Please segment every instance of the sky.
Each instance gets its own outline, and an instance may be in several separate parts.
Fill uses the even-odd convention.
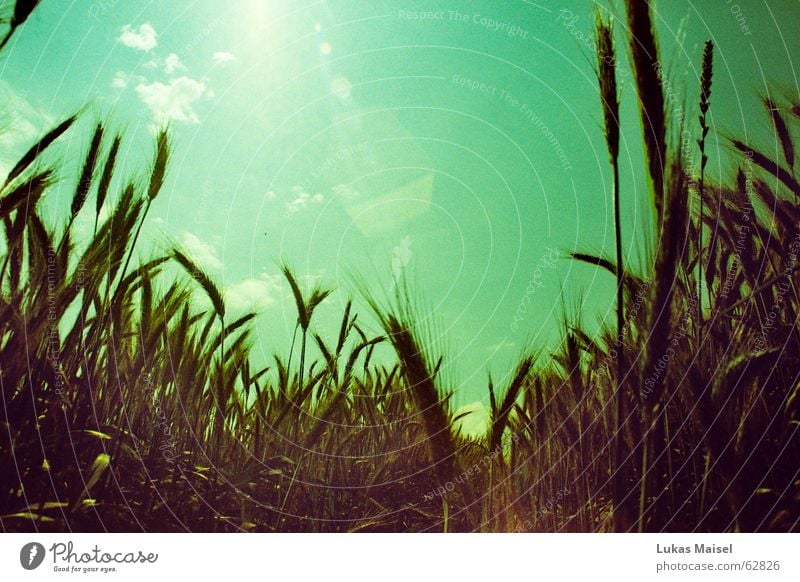
[[[586,0],[478,2],[240,0],[224,4],[205,0],[166,3],[108,0],[68,2],[44,1],[0,55],[0,96],[10,105],[0,122],[0,170],[4,172],[47,127],[83,107],[82,125],[63,140],[57,155],[63,166],[61,185],[43,203],[50,223],[60,224],[94,123],[100,118],[124,137],[119,179],[146,171],[153,154],[155,131],[169,124],[175,150],[167,181],[149,216],[138,255],[143,259],[179,244],[222,285],[230,312],[258,309],[253,358],[267,363],[274,352],[286,356],[296,318],[293,300],[278,270],[282,261],[292,266],[306,285],[320,283],[337,289],[316,315],[316,329],[325,338],[336,334],[345,301],[358,295],[359,281],[379,297],[389,294],[399,278],[406,277],[417,299],[418,318],[434,351],[444,351],[444,378],[458,406],[485,400],[487,370],[499,385],[525,350],[555,350],[565,312],[593,333],[614,321],[614,285],[610,274],[565,258],[571,250],[611,255],[614,237],[608,165],[593,58],[593,2]],[[661,1],[654,3],[670,108],[696,131],[699,68],[704,40],[713,38],[716,48],[711,115],[712,178],[726,180],[732,172],[725,135],[735,135],[768,149],[775,148],[759,96],[785,97],[799,94],[794,56],[800,54],[798,1]],[[646,241],[652,236],[639,126],[622,19],[616,22],[622,106],[622,192],[624,247],[629,263],[646,272]],[[88,234],[94,219],[87,211],[78,224]],[[621,1],[600,4],[622,18]]]

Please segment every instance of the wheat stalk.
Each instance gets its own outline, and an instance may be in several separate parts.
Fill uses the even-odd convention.
[[[624,327],[624,296],[625,278],[620,216],[619,141],[620,137],[619,102],[616,74],[616,55],[611,22],[603,19],[601,12],[597,8],[595,28],[598,77],[605,129],[604,133],[610,162],[612,167],[612,199],[614,218],[616,265],[604,264],[601,265],[615,273],[617,282],[616,293],[616,399],[616,435],[614,441],[614,512],[615,530],[624,531],[628,529],[630,520],[624,501],[626,493],[628,469],[623,461],[624,457],[623,421],[627,418],[625,390],[625,364],[623,331]]]
[[[706,152],[706,138],[709,131],[707,115],[710,104],[710,98],[713,74],[713,42],[709,40],[705,43],[702,61],[702,68],[700,84],[700,111],[699,122],[701,131],[698,143],[700,154],[700,167],[698,187],[699,208],[698,225],[698,270],[697,285],[698,307],[698,321],[701,328],[703,323],[702,298],[702,285],[704,268],[703,253],[703,244],[705,179],[705,171],[708,160]]]

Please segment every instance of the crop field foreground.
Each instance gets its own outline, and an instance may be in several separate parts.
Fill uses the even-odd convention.
[[[254,357],[254,328],[259,312],[231,310],[225,286],[191,248],[175,241],[153,246],[148,222],[184,145],[167,125],[153,128],[147,168],[130,165],[123,121],[98,120],[83,141],[77,174],[59,165],[78,154],[63,143],[93,115],[86,108],[53,121],[6,169],[0,185],[0,529],[7,532],[794,532],[800,529],[800,183],[796,166],[800,107],[798,94],[774,93],[751,116],[774,134],[771,148],[756,148],[746,137],[720,136],[734,173],[721,182],[707,172],[718,67],[714,41],[706,42],[680,98],[700,114],[674,115],[662,65],[652,8],[643,0],[626,0],[617,19],[599,7],[594,18],[591,61],[580,64],[596,78],[597,100],[589,128],[602,134],[609,181],[597,187],[613,196],[614,247],[608,254],[566,250],[557,259],[578,263],[615,281],[608,309],[613,321],[594,332],[564,315],[557,350],[532,344],[509,370],[489,376],[484,393],[489,420],[482,434],[462,430],[468,414],[453,403],[458,381],[443,372],[450,354],[434,340],[423,299],[427,273],[402,274],[389,289],[377,289],[356,277],[350,289],[302,276],[289,260],[279,262],[280,281],[290,297],[293,340],[264,359]],[[621,178],[620,134],[630,126],[640,136],[643,158],[635,170],[647,187],[654,228],[635,242],[646,268],[632,268],[621,225],[633,186]],[[40,4],[18,1],[0,56],[8,52]],[[332,310],[334,291],[350,297],[338,311],[337,333],[322,333],[316,324],[323,309]],[[56,187],[69,189],[69,209],[57,217],[40,210],[44,199]]]

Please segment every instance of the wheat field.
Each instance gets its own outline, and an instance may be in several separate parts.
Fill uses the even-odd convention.
[[[223,287],[179,244],[142,260],[143,227],[180,150],[167,128],[155,133],[147,171],[132,172],[124,166],[125,136],[111,124],[99,121],[86,142],[79,174],[65,179],[58,165],[58,150],[86,112],[65,116],[32,144],[3,179],[0,198],[3,240],[0,258],[0,527],[7,532],[186,532],[593,532],[616,531],[788,532],[800,530],[800,208],[794,137],[800,124],[800,100],[767,98],[753,116],[773,130],[775,148],[760,151],[741,138],[726,135],[730,159],[739,169],[733,180],[719,184],[705,172],[716,63],[712,41],[696,56],[700,77],[686,92],[701,114],[676,119],[667,109],[652,14],[646,1],[626,0],[624,24],[598,11],[595,24],[596,121],[606,141],[616,226],[615,252],[610,257],[572,251],[569,258],[613,275],[615,324],[593,334],[564,317],[559,350],[530,349],[500,383],[486,383],[491,425],[484,435],[465,434],[452,401],[452,383],[441,378],[442,354],[433,346],[416,290],[425,286],[424,276],[406,279],[388,294],[355,285],[333,338],[319,334],[314,317],[334,289],[323,281],[308,286],[288,263],[280,270],[293,298],[296,341],[275,352],[267,366],[255,367],[252,355],[255,312],[231,316]],[[649,267],[642,274],[624,264],[619,221],[630,194],[619,181],[620,126],[637,123],[656,228],[651,241],[639,241]],[[58,179],[72,188],[69,215],[45,220],[38,206]],[[22,25],[39,3],[19,1],[8,36],[26,34]],[[635,86],[622,95],[617,83],[626,50]],[[621,99],[635,100],[639,119],[627,119],[619,112]],[[677,136],[687,132],[699,164],[690,164]],[[76,220],[85,215],[95,225],[87,240],[76,232]],[[198,290],[209,300],[202,304],[192,300]]]

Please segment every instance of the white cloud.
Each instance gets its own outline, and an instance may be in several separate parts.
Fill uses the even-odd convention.
[[[171,76],[175,72],[179,70],[185,69],[185,67],[178,56],[174,53],[170,53],[166,58],[164,63],[165,67],[166,74]]]
[[[292,215],[304,209],[311,204],[321,204],[325,199],[323,195],[319,193],[312,195],[307,192],[300,186],[293,186],[292,191],[294,196],[292,200],[286,203],[287,214]]]
[[[183,76],[171,80],[166,84],[157,81],[150,83],[140,83],[136,88],[137,93],[143,103],[149,107],[156,121],[160,122],[179,121],[190,123],[199,123],[199,119],[193,107],[206,91],[205,83]]]
[[[222,268],[223,264],[213,246],[203,241],[193,233],[185,231],[179,240],[180,244],[190,258],[191,258],[202,268],[218,270]]]
[[[465,436],[475,438],[482,437],[486,435],[490,426],[491,420],[490,412],[487,406],[483,402],[477,401],[463,406],[454,412],[454,416],[458,416],[465,413],[469,413],[457,421],[456,426]]]
[[[219,63],[226,63],[231,62],[236,60],[236,56],[229,52],[219,51],[213,53],[213,58],[214,62]]]
[[[129,24],[122,27],[120,37],[117,39],[124,45],[134,49],[147,52],[153,49],[157,44],[157,35],[155,29],[148,23],[143,23],[136,30]]]
[[[510,349],[516,347],[516,343],[506,340],[502,340],[501,342],[487,346],[487,351],[494,352]]]
[[[260,311],[269,307],[275,303],[281,291],[282,279],[280,275],[271,275],[263,273],[257,277],[247,278],[224,289],[226,306],[234,312],[242,312],[252,310]]]
[[[361,193],[350,184],[337,184],[332,187],[334,194],[345,202],[353,202],[361,198]]]
[[[37,109],[21,95],[15,91],[8,82],[0,79],[0,101],[4,104],[0,113],[0,174],[4,177],[22,154],[47,130],[51,128],[55,120]]]
[[[129,75],[122,71],[118,71],[114,76],[111,83],[112,87],[120,89],[127,87],[128,83]]]

